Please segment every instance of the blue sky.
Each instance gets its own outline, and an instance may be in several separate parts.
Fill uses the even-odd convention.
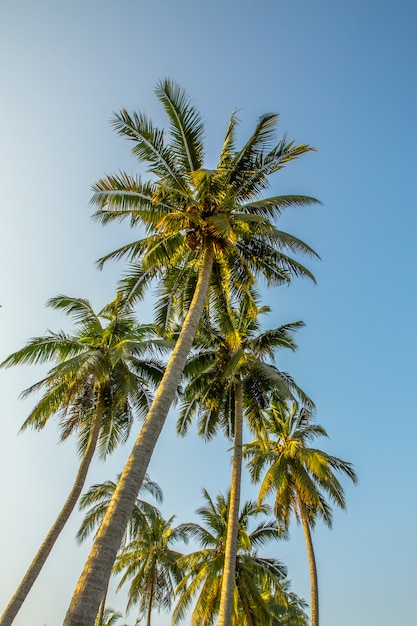
[[[310,265],[319,283],[296,282],[293,286],[263,292],[264,302],[272,308],[266,327],[301,319],[308,325],[298,333],[298,352],[281,358],[278,365],[290,372],[317,403],[317,419],[331,435],[325,449],[354,463],[360,480],[358,488],[346,484],[348,513],[335,512],[334,530],[319,527],[315,534],[321,586],[321,626],[390,626],[394,623],[411,624],[417,553],[414,450],[417,433],[415,399],[417,225],[415,184],[417,95],[415,76],[417,9],[412,1],[269,0],[198,3],[187,0],[63,2],[4,0],[0,8],[0,135],[1,259],[0,360],[23,345],[29,338],[66,325],[61,315],[44,308],[47,299],[59,293],[89,298],[98,309],[112,298],[123,263],[95,270],[96,259],[135,237],[126,226],[101,227],[91,222],[90,187],[101,175],[122,169],[137,172],[128,144],[111,132],[109,117],[120,108],[143,110],[162,126],[164,115],[152,92],[156,81],[169,75],[186,89],[202,113],[206,126],[207,166],[213,166],[233,107],[240,107],[242,142],[262,112],[279,111],[281,132],[318,148],[272,178],[272,193],[299,193],[319,197],[323,206],[294,210],[283,217],[281,226],[313,245],[323,260]],[[77,459],[73,443],[57,445],[57,426],[52,423],[42,432],[16,435],[32,404],[18,400],[19,392],[41,377],[43,370],[18,368],[0,372],[2,428],[0,470],[3,505],[0,520],[2,575],[0,605],[5,606],[64,500],[76,473]],[[164,514],[176,514],[178,522],[192,520],[204,486],[214,495],[228,486],[229,457],[222,439],[205,446],[193,435],[183,441],[175,439],[173,412],[158,445],[150,470],[165,492]],[[61,623],[88,549],[74,545],[80,517],[74,515],[14,624],[55,625]],[[300,529],[293,528],[291,541],[269,549],[287,564],[294,591],[308,599],[309,591],[305,550]],[[93,465],[88,484],[116,477],[128,453],[130,443],[103,464]],[[152,318],[150,302],[139,311],[145,322]],[[125,597],[119,593],[111,603],[123,612]],[[245,498],[255,494],[246,480]],[[169,625],[168,616],[157,621]]]

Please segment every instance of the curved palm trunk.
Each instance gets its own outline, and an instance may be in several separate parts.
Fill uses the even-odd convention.
[[[311,532],[306,509],[304,504],[299,498],[300,511],[306,544],[309,564],[311,592],[311,626],[319,626],[319,613],[318,590],[318,579],[316,562],[312,539]]]
[[[204,306],[208,290],[214,255],[213,249],[208,247],[205,253],[194,295],[181,332],[151,406],[119,481],[90,553],[78,582],[64,622],[64,626],[93,626],[102,594],[110,575],[124,532],[159,436],[176,393],[189,351],[190,351]]]
[[[243,430],[243,403],[241,382],[237,381],[235,388],[235,418],[234,447],[232,471],[232,481],[231,485],[227,532],[224,568],[222,582],[219,616],[218,626],[230,626],[233,612],[233,603],[235,580],[239,519],[240,494],[241,490],[242,458]]]
[[[79,468],[74,484],[63,507],[33,560],[20,584],[5,610],[0,620],[1,626],[10,626],[17,614],[36,580],[54,545],[71,514],[78,500],[84,486],[89,467],[93,458],[97,443],[101,427],[104,408],[104,395],[99,391],[97,403],[97,408],[95,417],[93,427],[90,433],[88,443],[82,459]]]

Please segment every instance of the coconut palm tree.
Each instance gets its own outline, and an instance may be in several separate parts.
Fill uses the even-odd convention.
[[[155,335],[151,326],[138,324],[135,320],[131,306],[119,297],[96,314],[88,300],[60,295],[47,302],[51,308],[63,311],[73,319],[75,326],[73,333],[47,331],[46,335],[32,339],[20,350],[12,354],[2,363],[2,367],[17,365],[51,363],[55,364],[45,377],[22,393],[24,398],[43,391],[43,395],[22,426],[22,430],[30,427],[41,431],[51,417],[58,418],[62,441],[72,434],[76,435],[81,462],[72,488],[64,505],[0,620],[3,626],[10,626],[36,579],[81,494],[90,464],[96,449],[102,459],[128,438],[135,414],[144,416],[151,402],[151,390],[161,379],[163,372],[163,364],[148,352]]]
[[[345,474],[356,484],[357,478],[351,463],[310,446],[310,442],[321,436],[328,437],[324,427],[314,423],[310,412],[303,406],[300,410],[297,403],[287,404],[281,402],[273,405],[265,414],[264,431],[259,433],[258,438],[245,446],[245,457],[249,459],[248,465],[252,480],[256,483],[261,482],[259,494],[260,503],[270,494],[274,494],[274,511],[281,528],[287,531],[292,514],[303,527],[309,561],[311,588],[311,626],[319,626],[318,581],[317,570],[311,532],[318,519],[322,519],[328,527],[332,527],[332,513],[331,504],[335,504],[342,509],[346,508],[344,490],[335,473]]]
[[[190,622],[191,626],[209,626],[217,622],[220,608],[221,584],[224,571],[229,502],[229,494],[225,497],[220,493],[214,501],[204,489],[205,505],[196,512],[204,519],[204,526],[194,523],[184,525],[187,531],[200,545],[201,549],[184,556],[180,562],[186,572],[177,589],[179,599],[173,613],[172,623],[175,624],[184,618],[191,604],[196,599]],[[285,568],[277,559],[261,557],[255,552],[270,540],[278,538],[277,522],[273,520],[261,522],[251,532],[249,528],[251,521],[269,510],[267,506],[258,507],[255,502],[246,502],[241,509],[239,517],[238,550],[234,580],[234,600],[231,621],[232,626],[267,625],[272,624],[273,615],[271,597],[275,597],[278,604],[278,593],[284,593]]]
[[[294,398],[294,394],[312,408],[313,404],[288,374],[281,372],[271,361],[278,349],[287,348],[295,350],[296,346],[292,334],[304,324],[297,322],[261,333],[258,315],[269,311],[268,307],[257,308],[255,294],[251,293],[251,298],[244,298],[239,309],[231,309],[228,316],[220,312],[212,322],[200,331],[196,345],[184,371],[184,376],[188,383],[184,391],[181,412],[177,425],[178,434],[184,435],[192,418],[199,414],[198,426],[199,434],[209,440],[218,428],[222,428],[227,437],[233,438],[234,442],[229,517],[227,528],[226,552],[219,617],[219,626],[230,623],[233,607],[233,595],[238,532],[242,466],[243,425],[245,417],[251,429],[256,432],[262,424],[262,411],[267,405],[271,391],[285,399]]]
[[[151,280],[185,273],[187,295],[192,284],[195,288],[187,303],[184,323],[154,401],[123,472],[113,499],[80,578],[65,620],[65,626],[92,625],[101,594],[109,575],[134,502],[173,399],[205,305],[210,294],[223,290],[227,297],[247,288],[259,276],[263,276],[270,286],[289,282],[293,275],[313,278],[312,273],[289,255],[316,255],[310,247],[298,239],[277,229],[274,222],[287,207],[312,204],[318,201],[306,196],[275,196],[261,200],[261,193],[267,188],[269,176],[311,149],[305,144],[297,145],[284,139],[275,142],[276,114],[262,115],[248,140],[240,150],[236,148],[237,116],[232,115],[216,169],[204,169],[203,126],[201,116],[182,89],[168,79],[157,84],[156,93],[168,116],[170,126],[168,144],[164,131],[155,127],[145,114],[123,111],[113,117],[113,125],[117,132],[133,142],[133,153],[140,163],[147,163],[152,179],[146,182],[125,173],[106,176],[95,185],[92,201],[97,208],[95,218],[104,224],[116,220],[128,219],[132,226],[142,226],[142,238],[107,255],[102,261],[125,257],[134,262],[129,297],[139,299]]]
[[[86,512],[76,537],[78,542],[82,543],[92,532],[98,528],[102,521],[112,497],[116,488],[116,484],[112,481],[106,481],[105,483],[93,485],[80,499],[79,504],[79,509]],[[121,547],[123,547],[128,543],[138,536],[142,529],[148,525],[147,516],[152,515],[155,510],[155,506],[146,501],[138,498],[132,511]],[[163,499],[162,491],[159,485],[153,481],[152,482],[147,474],[139,492],[149,494],[160,504]],[[96,620],[96,626],[100,626],[104,619],[105,607],[107,595],[107,588],[105,589]]]
[[[172,544],[177,541],[188,542],[188,535],[184,526],[173,527],[174,515],[166,521],[156,509],[147,512],[140,531],[135,538],[122,549],[114,566],[114,573],[123,573],[118,589],[130,581],[127,610],[138,603],[140,615],[146,618],[146,625],[151,626],[151,615],[153,609],[169,609],[172,604],[175,588],[179,583],[183,575],[183,571],[179,565],[179,560],[182,554],[172,549]]]

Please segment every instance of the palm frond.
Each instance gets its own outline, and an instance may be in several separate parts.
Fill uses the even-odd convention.
[[[237,112],[237,108],[235,108],[231,116],[227,129],[223,145],[221,151],[220,157],[217,169],[220,171],[227,170],[230,168],[235,152],[235,134],[236,128],[239,122],[236,114]]]
[[[199,113],[196,108],[192,105],[190,99],[182,88],[170,79],[167,78],[157,84],[155,91],[156,95],[162,104],[170,120],[172,140],[170,146],[176,160],[180,165],[182,170],[189,173],[202,167],[203,155],[203,147],[204,127]]]
[[[187,191],[185,182],[174,161],[173,156],[169,148],[165,147],[164,142],[164,132],[154,127],[152,123],[145,114],[141,113],[133,112],[132,117],[124,108],[118,113],[114,113],[111,123],[117,133],[135,142],[132,152],[140,162],[146,162],[150,164],[149,171],[157,175],[163,180],[168,180],[173,187],[184,192]]]
[[[281,216],[284,211],[289,208],[321,204],[321,202],[313,197],[294,195],[282,195],[258,200],[242,204],[239,209],[244,213],[248,212],[248,213],[263,217],[276,219]]]

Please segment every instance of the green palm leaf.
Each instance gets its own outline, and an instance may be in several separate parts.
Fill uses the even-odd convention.
[[[191,172],[201,168],[204,154],[203,149],[203,143],[204,129],[200,114],[192,104],[186,93],[174,82],[168,78],[156,84],[155,93],[164,107],[170,121],[170,128],[172,137],[172,141],[170,145],[171,150],[180,166],[183,171]]]

